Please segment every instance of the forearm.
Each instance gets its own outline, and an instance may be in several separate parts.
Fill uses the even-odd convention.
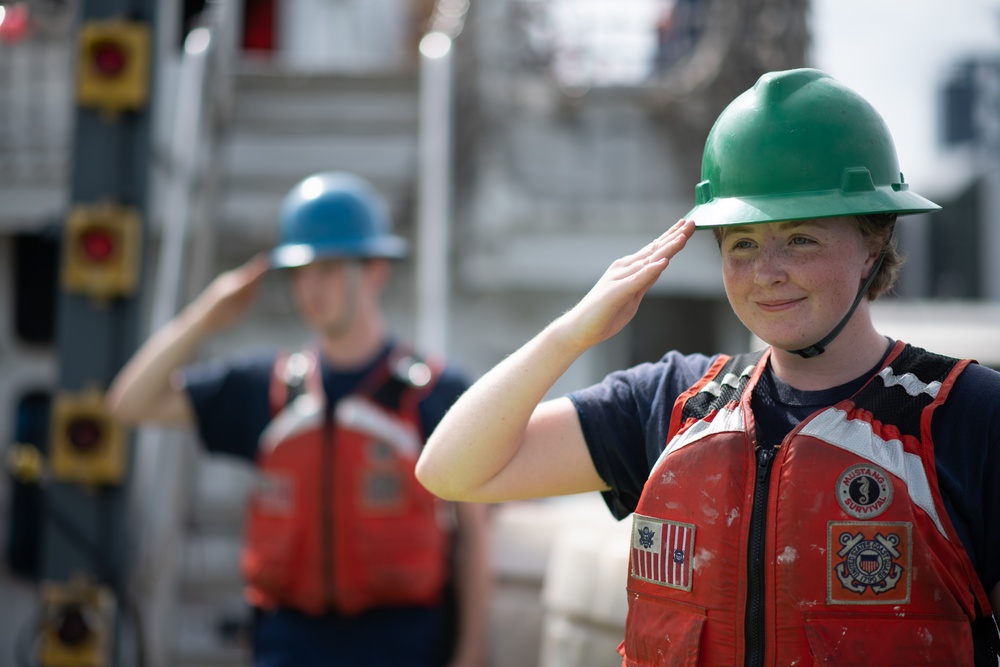
[[[593,465],[576,410],[568,399],[562,398],[540,404],[547,392],[583,352],[618,333],[633,317],[643,297],[694,231],[693,222],[682,220],[639,251],[615,261],[583,299],[516,352],[488,372],[459,399],[439,425],[425,447],[417,468],[418,479],[432,492],[444,498],[472,502],[490,502],[583,492],[607,488]]]
[[[115,418],[125,423],[134,424],[145,422],[188,423],[190,419],[181,389],[176,383],[176,373],[193,359],[208,333],[202,325],[200,308],[196,301],[148,339],[117,374],[107,392],[107,404]]]
[[[480,496],[478,492],[491,479],[511,463],[525,439],[527,429],[536,408],[557,380],[587,348],[574,344],[565,315],[551,324],[538,335],[481,377],[455,403],[435,430],[424,449],[417,467],[417,478],[432,492],[445,499],[479,502],[495,500]]]

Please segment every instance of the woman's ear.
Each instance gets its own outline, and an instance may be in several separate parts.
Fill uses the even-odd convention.
[[[866,237],[866,241],[868,248],[868,255],[866,264],[869,268],[873,266],[880,256],[886,252],[889,234],[874,234]]]

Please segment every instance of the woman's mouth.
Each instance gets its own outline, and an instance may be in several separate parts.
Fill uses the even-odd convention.
[[[778,312],[792,308],[803,301],[803,298],[795,298],[793,299],[773,299],[765,301],[757,301],[756,303],[757,307],[766,312]]]

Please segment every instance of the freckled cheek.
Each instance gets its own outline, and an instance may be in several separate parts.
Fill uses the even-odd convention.
[[[752,280],[753,273],[749,264],[750,263],[724,262],[723,267],[723,283],[727,294],[730,298],[746,291],[746,287]]]
[[[844,265],[838,261],[833,263],[817,263],[809,267],[809,272],[802,275],[808,276],[808,284],[818,291],[821,287],[823,291],[836,291],[853,294],[857,289],[845,281],[845,272]]]

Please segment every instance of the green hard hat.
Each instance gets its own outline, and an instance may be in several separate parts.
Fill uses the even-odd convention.
[[[893,140],[884,120],[864,98],[820,70],[804,68],[768,73],[760,77],[755,85],[735,99],[718,117],[706,140],[702,165],[702,180],[696,187],[696,205],[684,218],[694,220],[697,227],[705,227],[892,212],[902,215],[936,210],[941,207],[910,191],[900,172]]]

